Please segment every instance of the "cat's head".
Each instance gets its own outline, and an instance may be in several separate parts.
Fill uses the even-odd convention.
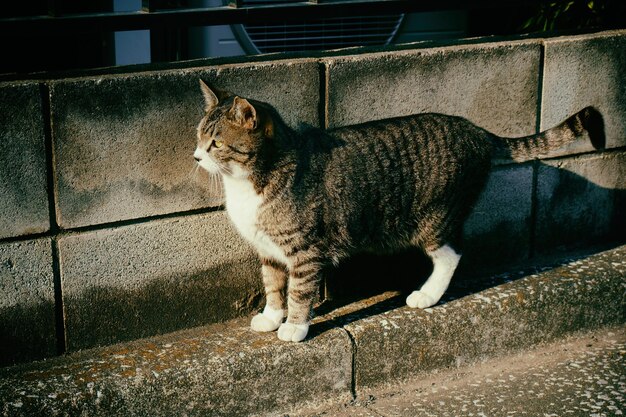
[[[252,165],[262,150],[264,143],[272,138],[274,134],[274,126],[270,109],[263,103],[245,99],[227,92],[211,88],[200,79],[200,84],[205,102],[205,114],[197,128],[197,147],[194,153],[194,157],[200,166],[211,173],[243,178],[248,176],[252,169]]]

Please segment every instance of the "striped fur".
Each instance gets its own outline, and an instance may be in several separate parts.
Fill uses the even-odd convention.
[[[312,305],[318,296],[321,269],[357,252],[368,251],[391,251],[411,246],[421,247],[434,260],[434,272],[425,285],[406,299],[410,306],[423,308],[436,304],[446,288],[460,257],[459,250],[463,223],[483,188],[490,170],[492,157],[532,158],[581,137],[590,137],[595,145],[602,146],[601,128],[591,129],[593,123],[601,123],[601,116],[593,109],[587,108],[555,128],[534,136],[518,139],[500,138],[462,118],[438,114],[424,114],[378,121],[327,131],[312,128],[296,131],[288,128],[270,105],[220,92],[215,93],[201,81],[206,104],[206,114],[198,127],[198,145],[195,155],[201,166],[223,177],[228,213],[242,235],[258,250],[262,260],[262,272],[267,298],[266,310],[253,319],[252,328],[261,331],[275,330],[286,303],[288,320],[280,325],[278,335],[282,340],[299,341],[306,336]]]
[[[510,158],[517,161],[522,161],[546,155],[551,151],[568,145],[579,139],[588,139],[596,149],[603,149],[605,144],[604,126],[602,116],[594,107],[586,107],[557,126],[539,134],[520,138],[496,138],[495,142],[496,148],[495,157],[501,157]]]

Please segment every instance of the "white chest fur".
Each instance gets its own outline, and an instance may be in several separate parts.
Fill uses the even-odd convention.
[[[263,201],[263,197],[256,192],[252,184],[248,179],[242,178],[232,178],[225,176],[223,178],[226,200],[226,208],[229,216],[232,221],[241,235],[252,244],[261,256],[268,257],[281,262],[287,265],[289,264],[283,250],[278,247],[263,231],[258,229],[258,210]]]

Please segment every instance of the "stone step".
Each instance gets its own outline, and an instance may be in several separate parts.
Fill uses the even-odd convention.
[[[338,301],[322,304],[306,341],[298,344],[280,342],[274,334],[256,334],[249,329],[247,318],[107,347],[87,350],[48,360],[0,369],[0,404],[3,416],[70,415],[231,416],[264,415],[328,400],[349,401],[359,393],[441,369],[452,368],[511,353],[545,342],[555,341],[573,332],[623,324],[626,318],[626,245],[588,256],[564,261],[558,265],[468,282],[459,280],[442,303],[427,310],[413,310],[403,305],[405,294],[389,292],[343,305]]]
[[[599,329],[567,336],[551,343],[544,343],[526,350],[494,358],[472,365],[446,370],[387,387],[360,392],[358,398],[345,402],[334,401],[311,408],[286,409],[274,415],[282,417],[390,417],[423,416],[453,417],[462,416],[619,416],[626,412],[626,325]]]

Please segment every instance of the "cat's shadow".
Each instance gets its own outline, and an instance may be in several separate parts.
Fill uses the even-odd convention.
[[[533,255],[519,261],[486,267],[470,255],[462,259],[459,271],[453,278],[449,288],[437,305],[443,304],[543,271],[555,268],[576,258],[623,244],[626,240],[626,184],[620,184],[615,188],[601,186],[578,174],[546,164],[541,163],[537,168],[542,170],[542,176],[552,182],[552,195],[534,202],[543,206],[535,209],[543,211],[544,222],[530,219],[527,227],[533,227],[534,240],[531,244]],[[314,321],[309,334],[314,337],[332,328],[341,327],[361,319],[403,307],[408,294],[419,287],[432,272],[432,264],[429,258],[417,249],[410,249],[394,255],[367,254],[355,256],[326,271],[322,301],[315,309],[315,315],[321,318]]]
[[[332,328],[342,327],[355,321],[406,306],[406,297],[414,290],[420,287],[432,271],[432,263],[428,257],[417,249],[408,249],[393,255],[383,255],[365,254],[355,256],[343,262],[337,268],[329,268],[325,273],[323,301],[315,308],[315,314],[318,318],[311,327],[309,335],[313,337]],[[437,306],[454,300],[512,280],[511,275],[495,275],[485,279],[469,279],[463,276],[455,278]]]

